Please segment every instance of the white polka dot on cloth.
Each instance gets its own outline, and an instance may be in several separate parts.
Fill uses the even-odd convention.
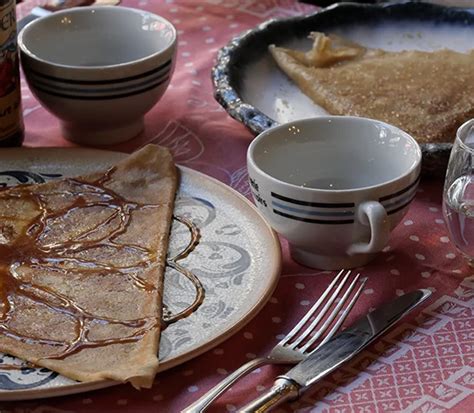
[[[391,269],[390,272],[392,275],[400,275],[400,271],[396,269]]]
[[[187,57],[191,56],[191,53],[189,52],[182,52],[181,55],[183,57]]]
[[[440,210],[436,207],[431,207],[428,209],[432,212],[437,212]]]
[[[226,409],[228,412],[232,412],[236,411],[236,406],[231,404],[227,404],[226,407]]]
[[[189,386],[187,390],[189,391],[187,392],[193,393],[198,391],[199,390],[198,386],[194,385],[190,386]]]
[[[213,38],[207,38],[206,40],[205,38],[205,43],[208,44],[214,43],[215,41],[215,39]]]
[[[232,29],[239,27],[239,24],[237,23],[233,23],[229,25],[229,28]]]
[[[425,260],[425,256],[421,254],[415,254],[415,256],[418,260],[422,261]]]
[[[364,292],[364,294],[369,295],[373,294],[374,292],[375,291],[371,288],[367,289],[365,289]]]
[[[421,276],[424,278],[429,278],[431,274],[429,273],[431,272],[423,271],[425,272],[421,272]]]
[[[178,12],[178,8],[174,7],[168,10],[172,13],[177,13]]]
[[[261,385],[257,385],[256,388],[257,391],[260,392],[264,391],[266,388],[265,386]]]
[[[417,242],[419,241],[419,237],[415,235],[412,235],[408,238],[411,240]]]
[[[179,47],[180,46],[184,46],[188,44],[188,42],[184,40],[182,40],[178,42]]]
[[[447,255],[446,253],[446,258],[451,259],[457,258],[455,257],[457,256],[453,253],[448,253]]]
[[[391,246],[388,245],[382,249],[382,252],[386,252],[390,251],[391,247]]]
[[[224,350],[220,348],[216,348],[218,349],[213,350],[213,353],[216,355],[222,355],[224,354]]]
[[[274,337],[278,340],[282,340],[285,336],[285,334],[279,334]]]
[[[272,317],[272,322],[275,323],[279,323],[281,322],[281,318],[279,317]]]
[[[197,6],[195,10],[199,12],[203,11],[204,9],[204,7],[202,6]]]
[[[307,306],[311,303],[310,302],[309,300],[302,300],[301,302],[300,300],[300,305],[303,306]]]
[[[244,332],[243,336],[245,336],[243,337],[250,340],[253,339],[253,334],[249,332]]]
[[[456,269],[451,272],[458,274],[461,274],[463,272],[459,269]]]
[[[295,288],[301,290],[305,288],[305,285],[302,283],[295,283]]]
[[[194,80],[193,79],[192,84],[197,86],[201,86],[201,82],[198,80]]]
[[[222,368],[218,368],[217,370],[216,368],[216,372],[221,375],[225,375],[227,374],[227,370]]]
[[[411,220],[406,220],[405,222],[404,220],[404,225],[407,226],[413,225],[414,222]]]
[[[212,29],[211,27],[206,25],[207,26],[203,26],[202,29],[202,30],[208,32],[206,31],[211,31]]]
[[[442,219],[437,219],[434,221],[438,224],[444,224],[444,220]]]
[[[174,19],[172,20],[173,24],[177,24],[176,25],[181,23],[181,19]]]
[[[405,290],[398,289],[396,291],[396,295],[401,296],[406,293],[403,291]]]
[[[443,237],[440,237],[440,241],[443,243],[448,243],[450,242],[449,237],[445,236],[441,236]]]
[[[184,66],[186,67],[190,67],[194,65],[194,62],[186,62]]]

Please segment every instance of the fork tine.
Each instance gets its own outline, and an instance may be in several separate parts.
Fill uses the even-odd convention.
[[[341,282],[337,287],[320,312],[307,328],[303,332],[294,342],[288,346],[293,349],[297,348],[299,344],[308,337],[308,336],[314,329],[316,325],[318,325],[321,320],[326,314],[328,310],[332,305],[341,291],[349,277],[351,273],[350,269],[346,274]]]
[[[312,307],[293,328],[278,344],[280,345],[284,345],[294,337],[298,332],[306,323],[319,307],[323,302],[334,286],[338,281],[345,270],[341,270],[327,288],[321,296],[315,303]]]
[[[315,350],[320,347],[332,338],[332,337],[340,327],[347,317],[364,288],[368,278],[364,278],[361,282],[359,287],[356,292],[347,306],[340,315],[339,319],[324,338],[317,346]]]
[[[329,326],[339,314],[342,307],[346,302],[348,298],[353,291],[360,277],[360,274],[358,274],[351,283],[338,303],[324,323],[312,337],[301,347],[300,346],[300,351],[305,352],[319,339]],[[330,334],[334,334],[331,329]],[[338,320],[337,325],[338,323],[342,320]],[[358,290],[361,290],[360,286]],[[321,345],[319,343],[318,347]],[[351,301],[355,302],[354,300]]]

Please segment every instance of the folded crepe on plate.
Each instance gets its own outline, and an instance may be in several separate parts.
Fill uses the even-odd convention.
[[[151,387],[158,367],[158,353],[161,324],[163,277],[174,201],[177,185],[177,173],[169,151],[151,144],[106,171],[76,178],[68,178],[43,184],[18,186],[0,192],[0,350],[80,381],[112,380],[131,383],[136,387]]]
[[[311,33],[314,42],[311,51],[305,52],[272,46],[269,50],[280,68],[297,84],[299,88],[317,104],[331,114],[338,115],[349,115],[373,118],[395,125],[408,132],[421,143],[453,141],[457,128],[465,121],[474,117],[474,49],[466,54],[446,49],[429,52],[413,50],[394,52],[368,48],[333,35],[327,36],[321,33]]]

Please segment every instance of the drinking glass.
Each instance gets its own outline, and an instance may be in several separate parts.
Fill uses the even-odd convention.
[[[474,118],[465,123],[458,129],[453,147],[451,152],[446,174],[443,193],[443,212],[450,239],[458,249],[466,258],[470,266],[474,267]]]

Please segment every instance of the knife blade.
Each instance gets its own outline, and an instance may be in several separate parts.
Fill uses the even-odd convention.
[[[385,332],[418,305],[431,295],[431,290],[420,289],[405,294],[388,303],[381,306],[365,316],[357,320],[354,324],[335,336],[330,340],[285,374],[278,377],[271,389],[261,396],[248,404],[238,411],[257,413],[266,412],[286,401],[298,398],[306,389],[339,367],[357,354]]]

